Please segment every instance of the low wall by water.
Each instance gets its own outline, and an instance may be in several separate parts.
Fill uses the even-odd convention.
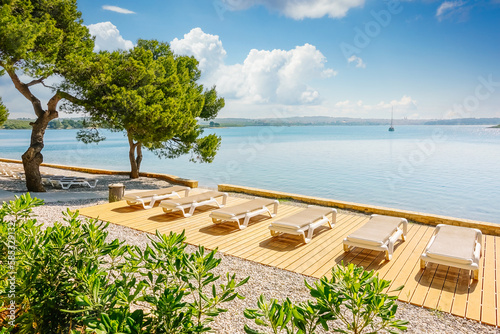
[[[394,209],[376,206],[316,197],[290,193],[235,185],[223,184],[218,184],[218,191],[242,193],[250,195],[280,199],[290,199],[300,201],[305,203],[337,208],[357,211],[369,214],[378,214],[392,216],[402,217],[415,222],[431,225],[444,224],[474,228],[479,229],[485,234],[500,236],[500,225],[492,223],[444,216],[412,211]],[[61,165],[42,163],[41,166],[69,170],[94,174],[117,175],[129,175],[130,172]],[[198,188],[198,181],[186,179],[171,175],[165,174],[140,172],[140,176],[161,179],[169,182],[187,186],[194,188]],[[0,158],[0,162],[13,163],[23,163],[18,160]]]
[[[121,171],[117,171],[84,167],[70,166],[56,164],[42,163],[41,166],[46,167],[68,170],[93,174],[116,175],[129,175],[131,172]],[[191,188],[198,188],[198,181],[194,180],[187,179],[181,178],[177,176],[166,174],[156,173],[140,172],[139,176],[144,177],[155,178],[167,181],[173,183],[182,185],[187,186]],[[19,160],[9,159],[0,158],[0,162],[13,163],[23,163]]]
[[[402,217],[415,222],[431,225],[445,224],[479,229],[485,234],[500,236],[500,225],[492,223],[470,220],[411,211],[395,209],[363,204],[335,200],[282,192],[235,185],[223,184],[218,184],[218,191],[242,193],[250,195],[280,199],[290,199],[300,201],[304,203],[357,211],[370,214],[378,214],[392,216]]]

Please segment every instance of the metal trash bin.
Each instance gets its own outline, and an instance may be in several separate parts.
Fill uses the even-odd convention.
[[[125,189],[125,185],[121,183],[117,183],[115,184],[111,184],[108,186],[109,190],[109,201],[110,203],[122,200],[124,193]]]

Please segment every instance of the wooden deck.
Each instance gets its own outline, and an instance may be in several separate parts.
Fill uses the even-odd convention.
[[[419,269],[419,257],[435,229],[429,225],[409,224],[407,240],[396,244],[392,261],[384,261],[384,253],[356,248],[347,254],[343,252],[342,241],[347,235],[368,221],[368,217],[350,214],[339,214],[334,228],[330,229],[326,226],[318,228],[312,241],[308,244],[303,244],[298,236],[281,236],[272,238],[268,229],[271,219],[267,216],[258,216],[252,219],[248,228],[240,231],[235,223],[213,224],[208,216],[213,207],[205,206],[197,209],[193,217],[183,218],[179,212],[166,214],[158,206],[150,210],[145,210],[138,206],[130,207],[123,201],[80,209],[80,214],[154,234],[157,229],[162,233],[186,231],[186,242],[193,245],[202,245],[209,249],[217,248],[220,252],[248,260],[318,278],[329,274],[332,267],[342,261],[362,266],[368,270],[375,269],[382,278],[393,281],[390,290],[402,285],[406,287],[398,293],[399,300],[416,305],[438,310],[498,327],[500,320],[500,276],[497,280],[498,259],[500,259],[499,237],[484,235],[484,246],[478,281],[473,281],[469,271],[430,263],[424,271]],[[302,209],[298,207],[281,204],[276,219],[291,215]],[[243,203],[245,199],[229,197],[227,206]]]

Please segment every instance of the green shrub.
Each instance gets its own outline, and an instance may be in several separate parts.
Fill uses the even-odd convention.
[[[221,263],[215,256],[216,251],[207,252],[201,246],[195,253],[187,254],[184,234],[156,235],[144,251],[137,247],[130,247],[116,240],[107,241],[106,223],[90,219],[83,221],[78,217],[78,212],[64,212],[65,225],[55,222],[53,226],[43,229],[32,215],[32,208],[44,204],[26,194],[9,203],[4,203],[0,211],[0,275],[0,305],[7,305],[11,302],[8,291],[9,240],[15,231],[16,267],[15,298],[17,309],[14,332],[33,334],[58,333],[134,334],[145,333],[202,333],[210,330],[209,325],[218,314],[227,311],[220,306],[235,298],[244,298],[236,292],[238,287],[247,282],[248,278],[238,282],[234,275],[227,274],[226,284],[220,283],[220,278],[211,272]],[[11,330],[4,322],[3,327]]]
[[[257,325],[271,328],[273,333],[291,333],[304,334],[315,333],[316,328],[321,325],[325,330],[331,330],[335,332],[359,334],[364,333],[376,333],[382,330],[397,334],[397,330],[405,330],[407,321],[396,320],[395,315],[397,308],[395,301],[396,297],[388,295],[382,292],[390,286],[390,281],[379,279],[373,270],[369,272],[352,264],[345,267],[342,265],[332,268],[332,279],[323,277],[312,286],[305,282],[306,285],[315,301],[309,301],[305,303],[294,304],[288,299],[281,305],[276,299],[267,302],[263,296],[259,298],[256,309],[246,309],[244,315],[249,319],[253,319]],[[343,324],[343,328],[332,328],[331,320],[338,320]],[[245,324],[245,332],[251,334],[261,333]],[[400,287],[394,291],[400,290],[404,287]]]

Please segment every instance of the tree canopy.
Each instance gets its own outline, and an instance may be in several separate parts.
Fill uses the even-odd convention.
[[[8,110],[4,104],[3,105],[2,99],[0,96],[0,126],[1,126],[7,121],[9,114]]]
[[[1,71],[8,74],[17,90],[32,104],[36,118],[32,125],[32,131],[30,147],[23,155],[23,162],[26,174],[26,184],[29,191],[44,191],[39,171],[39,167],[43,160],[41,152],[44,146],[43,139],[44,133],[48,123],[58,117],[57,105],[60,100],[68,97],[67,92],[54,87],[49,87],[53,93],[45,109],[41,102],[33,93],[30,88],[35,85],[45,85],[44,80],[55,75],[64,77],[68,70],[77,67],[92,53],[94,41],[81,19],[81,14],[77,9],[76,0],[0,0],[0,65]],[[28,76],[31,81],[25,83],[21,79],[20,74]]]
[[[129,156],[132,170],[131,177],[138,177],[143,147],[152,151],[161,157],[172,158],[191,152],[193,161],[212,162],[220,143],[220,138],[215,135],[202,136],[203,131],[198,124],[198,119],[209,120],[215,118],[218,112],[224,105],[224,100],[218,97],[214,86],[207,90],[197,82],[200,77],[197,60],[192,57],[174,55],[168,44],[156,41],[139,40],[137,46],[128,51],[102,52],[95,55],[93,60],[84,68],[76,68],[72,75],[66,75],[65,87],[74,89],[76,99],[72,101],[84,109],[90,115],[90,122],[100,127],[126,132],[130,146]],[[91,137],[96,141],[103,139],[92,131],[87,131],[85,142]],[[75,111],[74,105],[68,104],[67,110]],[[81,133],[79,138],[85,138]]]

